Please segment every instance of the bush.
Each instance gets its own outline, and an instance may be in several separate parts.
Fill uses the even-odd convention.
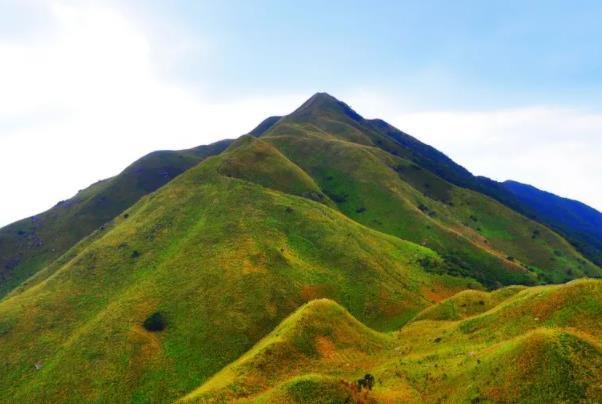
[[[331,198],[335,203],[343,203],[347,201],[348,194],[347,194],[343,192],[339,194],[336,193],[328,190],[325,191],[325,192],[327,196]]]
[[[163,315],[159,312],[155,312],[150,316],[143,322],[143,327],[147,330],[152,332],[161,331],[166,328],[166,321]]]
[[[368,390],[372,390],[375,381],[374,376],[368,373],[364,377],[357,380],[357,386],[359,391],[362,391],[363,388],[366,388]]]

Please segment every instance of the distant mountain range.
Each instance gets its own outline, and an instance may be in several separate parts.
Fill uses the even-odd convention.
[[[187,150],[154,152],[140,159],[115,177],[96,183],[43,213],[0,229],[0,382],[0,401],[27,402],[146,402],[251,400],[263,402],[394,401],[594,401],[602,399],[602,322],[602,281],[588,278],[602,278],[602,214],[584,205],[514,182],[501,183],[473,175],[440,152],[381,120],[368,120],[332,96],[318,92],[288,116],[268,118],[245,136]]]

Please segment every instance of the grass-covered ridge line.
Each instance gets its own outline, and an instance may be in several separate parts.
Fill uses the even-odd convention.
[[[183,398],[182,402],[218,402],[229,401],[254,402],[437,402],[442,400],[448,402],[596,402],[602,399],[602,326],[601,322],[602,280],[579,280],[567,284],[537,287],[512,287],[493,292],[462,292],[428,309],[395,333],[378,333],[368,330],[333,301],[315,301],[301,307],[251,350],[197,389]],[[428,319],[427,313],[442,313],[442,307],[469,302],[483,298],[490,306],[479,313],[454,320],[448,318]],[[358,392],[352,384],[367,371],[376,377],[374,390]]]

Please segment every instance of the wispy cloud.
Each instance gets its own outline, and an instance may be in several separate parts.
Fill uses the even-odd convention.
[[[215,102],[208,95],[195,93],[163,78],[155,69],[156,62],[151,57],[152,43],[147,35],[114,9],[91,6],[75,6],[57,2],[48,7],[48,16],[53,23],[51,32],[42,32],[27,41],[0,41],[0,89],[0,166],[3,194],[0,209],[0,225],[36,213],[73,194],[79,189],[99,179],[114,175],[138,157],[153,150],[186,148],[245,133],[269,113],[289,113],[304,96],[243,97]]]

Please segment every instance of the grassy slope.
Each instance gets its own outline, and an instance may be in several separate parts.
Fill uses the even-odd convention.
[[[386,402],[472,402],[596,402],[602,398],[602,280],[578,280],[567,284],[525,288],[512,287],[489,293],[480,292],[468,296],[465,291],[430,308],[396,333],[375,333],[354,319],[334,302],[324,301],[313,302],[299,309],[251,350],[186,397],[184,401],[212,401],[229,400],[279,402],[329,402],[339,400]],[[437,307],[475,303],[481,300],[488,301],[487,307],[477,304],[480,308],[453,321],[439,315],[450,310]],[[376,386],[373,392],[358,394],[347,383],[363,376],[368,371],[376,376]]]
[[[600,214],[591,208],[574,201],[568,201],[551,194],[547,194],[548,199],[545,204],[541,204],[536,198],[532,198],[533,194],[525,196],[521,191],[517,192],[516,183],[500,183],[485,177],[475,176],[442,153],[379,119],[369,120],[364,120],[360,117],[358,121],[372,129],[379,135],[383,135],[389,139],[376,138],[375,142],[377,146],[387,151],[407,158],[452,183],[488,196],[510,208],[557,231],[575,246],[584,255],[590,260],[600,266],[602,262],[602,247],[599,227],[592,226],[592,213],[599,222]]]
[[[585,259],[568,243],[549,229],[514,212],[494,200],[470,190],[452,185],[410,161],[383,151],[375,146],[383,139],[350,116],[350,111],[331,99],[319,96],[313,98],[292,114],[282,119],[263,135],[262,139],[270,142],[313,177],[322,190],[334,200],[343,213],[362,224],[433,248],[446,258],[446,270],[473,276],[489,286],[498,284],[562,282],[582,276],[602,276],[602,270]]]
[[[317,192],[315,183],[280,153],[261,140],[247,138],[220,155],[207,160],[141,200],[104,229],[99,230],[73,248],[57,264],[17,292],[0,302],[0,354],[4,361],[0,371],[0,398],[31,402],[48,401],[167,401],[184,395],[247,350],[301,304],[318,297],[333,298],[363,322],[380,330],[394,330],[434,301],[468,287],[479,287],[475,282],[462,278],[426,273],[415,263],[421,259],[439,260],[434,251],[361,226],[327,205],[331,203],[279,192],[283,190],[310,196]],[[167,330],[150,334],[140,326],[144,319],[159,309],[167,319]],[[232,170],[238,158],[247,165],[243,173]],[[40,371],[33,368],[36,363],[42,363]],[[244,180],[234,175],[260,182]]]
[[[155,190],[207,157],[219,153],[227,147],[230,141],[222,141],[209,145],[181,151],[160,151],[151,153],[135,162],[118,175],[112,178],[98,182],[83,190],[69,200],[62,201],[48,211],[20,221],[0,229],[0,298],[29,277],[59,257],[80,240],[109,221],[136,202],[143,196]]]
[[[550,224],[581,250],[597,264],[602,266],[602,213],[580,202],[555,195],[538,189],[532,186],[512,181],[504,181],[503,186],[515,195],[522,205],[528,206],[539,219]]]

